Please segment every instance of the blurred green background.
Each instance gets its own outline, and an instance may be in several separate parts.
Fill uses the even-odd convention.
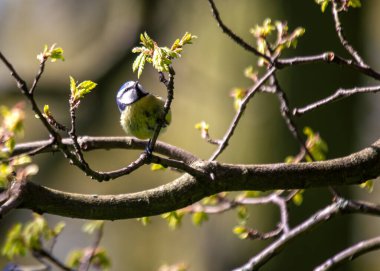
[[[51,1],[33,0],[0,0],[0,49],[28,83],[33,79],[38,68],[36,57],[45,44],[55,43],[64,48],[66,61],[48,65],[35,94],[40,105],[48,104],[57,120],[68,124],[69,74],[79,81],[91,79],[99,84],[96,90],[83,101],[78,112],[78,129],[80,135],[108,136],[124,135],[119,124],[119,113],[114,101],[118,88],[127,80],[136,80],[136,75],[131,72],[133,56],[130,49],[139,43],[139,34],[146,30],[161,45],[169,45],[187,31],[199,37],[194,44],[185,48],[182,59],[175,61],[175,99],[172,107],[173,122],[161,140],[188,150],[205,160],[215,149],[202,140],[193,125],[203,119],[211,125],[211,135],[215,138],[222,137],[234,114],[230,90],[235,87],[248,87],[250,83],[243,75],[244,68],[256,63],[257,58],[241,49],[221,33],[212,17],[206,0],[164,0],[160,1],[114,0]],[[101,245],[107,249],[112,259],[112,270],[156,270],[164,263],[187,262],[193,271],[212,271],[229,270],[244,263],[268,243],[261,241],[242,241],[232,234],[232,228],[237,222],[235,211],[211,217],[201,228],[192,225],[189,218],[185,218],[181,230],[171,231],[162,219],[153,217],[153,223],[148,228],[133,220],[107,222]],[[268,18],[288,21],[290,30],[302,25],[307,31],[300,40],[297,49],[288,51],[285,56],[318,54],[331,49],[347,57],[340,46],[333,27],[333,22],[329,11],[323,14],[313,0],[267,0],[221,0],[216,3],[226,24],[253,45],[248,29]],[[286,156],[296,154],[299,149],[281,117],[277,97],[262,94],[251,101],[227,151],[218,160],[233,163],[266,163],[283,161]],[[368,145],[378,138],[379,131],[377,95],[355,97],[320,108],[296,120],[299,128],[307,125],[319,132],[329,145],[329,158],[345,155]],[[378,219],[348,216],[337,218],[314,231],[292,242],[285,251],[274,259],[263,270],[308,270],[349,244],[378,234]],[[41,171],[32,181],[68,192],[106,194],[128,193],[154,187],[172,180],[177,174],[169,172],[151,172],[149,167],[114,181],[103,183],[94,182],[64,160],[60,154],[47,154],[34,158]],[[350,70],[333,65],[316,64],[288,69],[280,72],[280,82],[288,95],[292,107],[301,106],[323,97],[341,87],[349,87],[375,83]],[[379,13],[380,1],[363,1],[364,7],[343,15],[342,20],[348,38],[374,68],[380,68],[378,50],[380,43]],[[64,261],[69,250],[89,245],[92,239],[79,231],[84,221],[76,219],[64,219],[67,226],[53,251]],[[109,170],[124,166],[136,158],[138,151],[99,151],[85,155],[94,169]],[[305,192],[305,200],[301,207],[291,206],[290,221],[294,226],[330,200],[328,189],[314,189]],[[278,220],[278,210],[271,206],[250,207],[250,225],[263,231],[273,228]],[[0,64],[0,104],[11,106],[23,98],[5,67]],[[49,136],[33,115],[28,105],[25,141],[45,139]],[[165,95],[165,90],[153,68],[147,67],[140,81],[146,89],[158,95]],[[3,243],[5,232],[14,223],[32,218],[30,211],[16,210],[0,221],[0,242]],[[371,253],[344,267],[340,270],[378,270],[378,253]],[[369,195],[357,188],[340,190],[343,194],[363,198],[377,199],[376,191]],[[50,223],[61,221],[61,217],[46,215]],[[34,263],[31,258],[16,260],[23,264]],[[0,257],[0,267],[8,261]]]

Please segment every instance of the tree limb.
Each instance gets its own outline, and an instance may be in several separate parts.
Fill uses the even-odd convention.
[[[25,184],[25,192],[19,207],[30,209],[39,213],[49,213],[69,217],[111,220],[132,218],[156,215],[185,207],[205,197],[224,191],[261,190],[259,191],[282,189],[298,189],[356,184],[375,178],[380,175],[380,139],[371,146],[349,156],[325,161],[317,162],[290,164],[284,163],[255,165],[237,165],[203,161],[196,161],[190,165],[194,168],[199,169],[199,171],[209,173],[195,177],[185,174],[171,182],[153,189],[135,193],[112,195],[85,195],[58,191],[29,182]]]

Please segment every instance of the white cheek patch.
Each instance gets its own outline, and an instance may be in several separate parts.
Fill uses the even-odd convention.
[[[131,98],[129,94],[130,93],[126,91],[121,94],[121,97],[118,98],[121,103],[124,104],[130,104],[131,100],[130,98]]]

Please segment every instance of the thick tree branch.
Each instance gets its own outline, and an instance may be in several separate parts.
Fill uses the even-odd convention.
[[[291,164],[284,163],[257,165],[241,165],[223,164],[215,162],[201,161],[194,162],[191,166],[203,172],[209,173],[196,178],[186,174],[167,184],[146,191],[128,194],[112,195],[87,195],[68,193],[51,189],[29,182],[24,187],[25,192],[20,207],[30,209],[40,213],[49,213],[63,216],[90,219],[101,219],[110,220],[131,218],[155,215],[182,208],[196,202],[205,197],[224,191],[295,189],[315,187],[357,184],[380,175],[380,140],[369,147],[351,155],[336,159],[318,162]]]

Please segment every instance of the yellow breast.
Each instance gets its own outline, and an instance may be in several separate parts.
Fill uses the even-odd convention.
[[[123,128],[127,135],[136,137],[140,139],[146,139],[150,138],[153,134],[157,123],[163,112],[164,105],[164,101],[160,98],[149,94],[136,102],[126,107],[126,108],[121,114],[120,122]],[[171,120],[171,113],[170,110],[165,119],[165,123],[163,128],[170,124]]]

